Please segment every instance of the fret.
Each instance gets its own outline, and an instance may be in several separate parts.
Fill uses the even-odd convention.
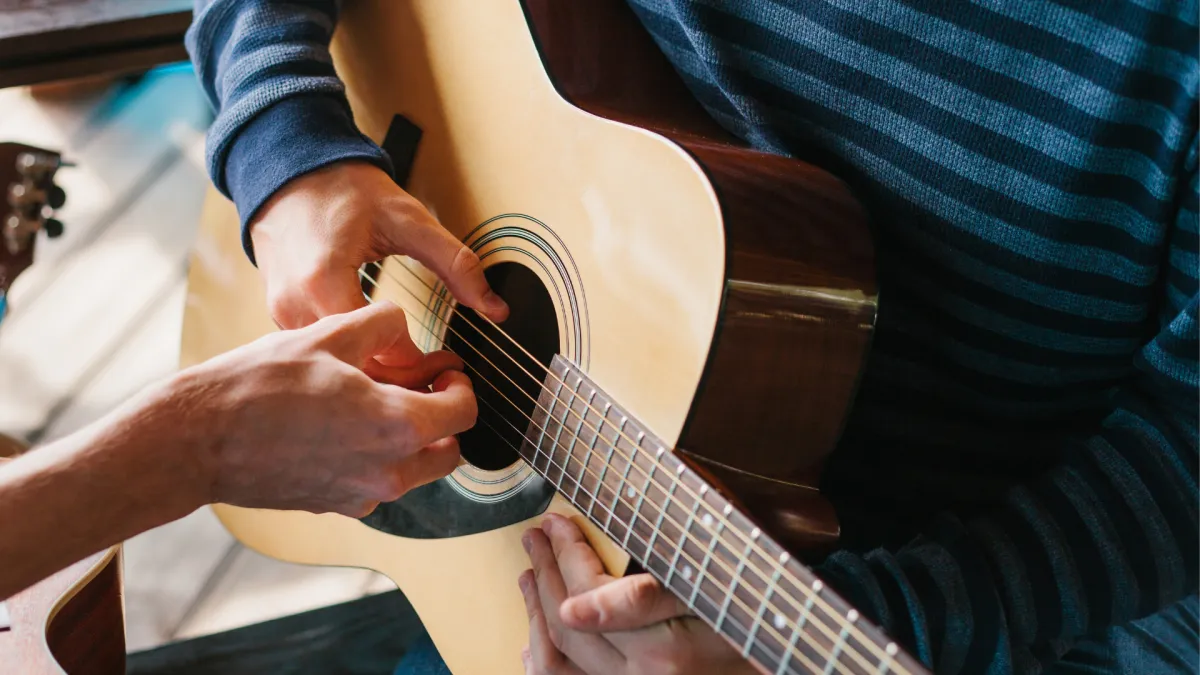
[[[794,675],[798,672],[855,675],[929,675],[919,664],[814,577],[811,570],[793,558],[746,515],[718,495],[666,445],[569,362],[556,355],[551,376],[561,375],[558,384],[545,380],[540,403],[547,416],[537,415],[528,434],[521,455],[574,503],[695,613],[733,644],[745,658],[775,675]],[[578,476],[572,489],[563,474],[557,477],[535,464],[537,452],[552,442],[565,448],[563,472]],[[598,462],[594,494],[584,484],[593,461]],[[592,439],[583,436],[591,411],[598,415]],[[614,523],[626,524],[626,532],[614,534]],[[661,503],[651,492],[657,486],[664,498]],[[551,464],[557,460],[556,449],[547,454]],[[644,553],[637,552],[634,540],[645,546]],[[570,414],[577,414],[576,425],[570,425]],[[574,456],[576,446],[582,447],[582,457]],[[608,514],[595,512],[609,504]],[[602,496],[603,489],[613,490],[612,496]],[[593,499],[583,506],[585,495]],[[582,473],[572,464],[580,462]]]
[[[604,528],[606,532],[609,532],[609,528],[612,518],[615,513],[618,501],[620,497],[620,493],[624,485],[631,467],[631,463],[627,462],[624,472],[616,488],[612,502]],[[617,433],[611,446],[609,455],[611,459],[612,452],[616,447],[623,432],[628,422],[628,418],[623,416],[620,424],[617,429]]]
[[[686,521],[686,524],[680,537],[676,544],[676,549],[671,561],[666,580],[663,586],[669,587],[679,559],[683,550],[683,543],[690,535],[690,531],[699,507],[708,489],[707,485],[702,485],[700,489],[698,498],[693,499],[693,505]],[[689,567],[685,567],[685,571],[683,575],[685,581],[691,582],[690,574],[688,574]]]
[[[696,584],[694,585],[693,590],[688,602],[688,605],[694,608],[696,595],[698,595],[701,583],[708,573],[708,566],[711,560],[713,554],[724,530],[724,522],[717,523],[717,531],[711,534],[709,545],[703,558],[701,568],[697,574]],[[705,526],[711,522],[711,516],[705,513]]]
[[[657,466],[656,462],[651,466],[641,492],[638,496],[636,504],[633,508],[629,526],[622,542],[622,548],[627,549],[628,540],[633,531],[640,513],[642,505],[647,494]],[[636,461],[637,453],[645,436],[644,432],[639,432],[628,462],[633,465]],[[651,553],[653,534],[652,539],[647,545],[647,549],[642,561],[645,565]],[[629,467],[625,470],[628,474]]]
[[[544,450],[543,445],[551,421],[553,421],[553,412],[555,407],[559,401],[559,398],[564,382],[560,379],[553,398],[550,403],[550,407],[546,409],[546,416],[544,424],[540,425],[538,440],[534,445],[534,452],[540,449]],[[545,473],[548,478],[553,464],[553,447],[551,452],[547,453],[547,461]],[[535,454],[535,462],[537,455]]]
[[[662,522],[666,516],[669,505],[674,496],[675,491],[678,485],[678,479],[675,477],[670,477],[669,489],[665,494],[664,501],[659,510],[659,514],[654,524],[654,529],[648,546],[652,549],[661,531]],[[665,449],[660,447],[657,452],[656,457],[660,459],[665,452]],[[677,465],[676,474],[680,474],[685,466],[681,463]],[[681,532],[680,543],[686,538],[686,532]],[[668,569],[668,578],[673,569],[673,567]]]
[[[563,446],[560,440],[563,431],[566,427],[568,417],[573,411],[574,398],[567,399],[567,404],[563,413],[562,419],[558,422],[553,445],[551,447],[551,457],[557,453],[558,448]],[[569,469],[573,451],[573,442],[570,446],[566,447],[566,454],[563,461],[559,478],[556,485],[560,492],[563,478],[567,473]],[[577,394],[578,389],[582,382],[582,378],[578,378],[574,389],[573,396]],[[559,391],[565,382],[560,380]],[[564,372],[564,379],[565,381],[566,375]],[[556,399],[558,395],[556,392]]]
[[[589,518],[597,519],[594,513],[595,506],[600,497],[601,490],[605,487],[604,483],[604,479],[611,464],[611,459],[615,448],[610,444],[598,478],[596,491],[588,511]],[[607,420],[608,415],[612,405],[611,403],[606,403],[599,423],[596,428],[596,432],[589,447],[594,449],[597,442],[601,437],[602,429]],[[609,534],[607,522],[604,526],[605,532]]]
[[[859,615],[856,610],[850,610],[843,625],[837,641],[834,646],[832,651],[828,657],[825,669],[823,675],[831,675],[839,662],[839,658],[844,647],[850,630],[853,625],[858,619]]]
[[[572,502],[578,505],[578,494],[582,482],[582,478],[587,474],[594,444],[594,439],[593,443],[589,445],[583,461],[583,469],[580,475],[580,480],[576,482],[576,486],[573,494],[571,498]],[[579,416],[579,422],[574,431],[575,442],[579,442],[579,433],[589,410],[591,410],[596,393],[594,388],[587,400],[582,415]],[[597,494],[599,490],[599,486],[597,486]],[[578,384],[575,389],[578,391]]]
[[[823,589],[823,583],[818,579],[812,582],[812,592],[808,594],[808,597],[790,637],[787,648],[775,675],[784,675],[796,652],[796,647],[802,630],[810,615],[817,596]]]
[[[732,601],[753,547],[753,541],[758,538],[759,530],[755,528],[739,561],[730,584],[726,597],[721,609],[716,626],[718,633],[722,628],[724,621],[728,614],[728,609]]]
[[[776,567],[768,583],[767,591],[763,596],[757,614],[742,650],[743,657],[748,657],[755,638],[760,628],[767,609],[783,571],[783,567],[790,557],[786,552],[781,555],[780,565]],[[786,625],[786,618],[780,613],[775,613],[774,624],[777,630],[782,630]]]

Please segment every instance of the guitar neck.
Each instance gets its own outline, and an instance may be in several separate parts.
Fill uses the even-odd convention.
[[[827,586],[750,519],[604,393],[571,363],[556,355],[544,383],[520,454],[547,480],[696,614],[767,673],[826,673],[915,674],[928,672]]]

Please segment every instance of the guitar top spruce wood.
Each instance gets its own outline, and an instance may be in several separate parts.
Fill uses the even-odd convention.
[[[452,673],[519,675],[528,627],[515,579],[529,564],[519,537],[550,511],[577,521],[611,573],[649,571],[763,673],[919,674],[925,668],[812,574],[807,564],[836,545],[837,517],[815,487],[823,458],[835,448],[869,343],[876,309],[872,246],[862,210],[839,180],[810,164],[750,150],[707,117],[621,0],[364,0],[345,4],[332,52],[360,129],[390,152],[399,182],[481,257],[490,281],[513,310],[501,327],[458,305],[434,275],[411,260],[394,257],[362,268],[363,288],[374,302],[394,302],[407,310],[412,338],[425,349],[448,349],[462,356],[480,402],[479,424],[459,437],[464,459],[453,473],[361,518],[214,506],[217,515],[238,540],[265,554],[299,563],[367,567],[390,576],[413,604]],[[241,250],[236,214],[226,199],[211,193],[190,271],[181,363],[194,364],[276,329],[265,310],[262,283]]]

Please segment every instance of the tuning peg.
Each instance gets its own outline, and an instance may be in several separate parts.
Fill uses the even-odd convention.
[[[48,153],[34,152],[24,152],[17,156],[16,167],[19,174],[36,180],[51,174],[59,168],[60,162],[57,156]]]
[[[44,220],[43,228],[49,238],[56,238],[62,235],[64,231],[64,226],[62,222],[57,219],[52,218]]]
[[[53,209],[59,209],[66,203],[66,193],[64,189],[57,185],[52,185],[48,193],[47,204]]]

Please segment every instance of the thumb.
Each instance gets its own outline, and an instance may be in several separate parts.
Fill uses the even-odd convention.
[[[648,574],[636,574],[609,583],[566,600],[560,608],[560,616],[565,625],[574,630],[590,632],[610,632],[634,630],[674,618],[689,615],[687,607],[673,595],[664,589],[658,581]]]
[[[322,319],[313,325],[315,330],[324,330],[325,334],[318,344],[336,358],[362,369],[371,358],[381,354],[397,355],[399,359],[412,363],[419,363],[425,355],[413,342],[409,332],[404,311],[396,304],[386,300],[376,302],[348,313],[332,315]]]

